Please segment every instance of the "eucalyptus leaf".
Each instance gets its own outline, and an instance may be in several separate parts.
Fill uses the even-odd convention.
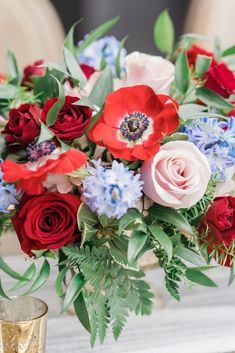
[[[154,29],[154,40],[155,44],[160,51],[167,54],[171,53],[173,51],[174,39],[174,26],[171,18],[167,10],[164,10],[158,17],[155,22]]]
[[[87,82],[87,79],[80,66],[77,60],[70,50],[65,47],[64,48],[64,57],[66,65],[72,78],[79,81],[79,86],[82,88],[84,88]]]
[[[93,42],[101,37],[115,25],[119,21],[119,17],[116,17],[104,23],[91,32],[88,36],[84,39],[76,50],[76,54],[79,56],[84,50],[87,47]]]
[[[57,81],[57,82],[59,90],[59,95],[57,100],[50,109],[47,114],[46,123],[47,126],[52,126],[55,122],[60,111],[63,106],[65,101],[65,97],[64,90],[62,85],[56,77],[53,78]]]
[[[174,250],[174,255],[178,256],[187,261],[197,266],[201,266],[205,265],[205,262],[203,258],[198,254],[194,251],[185,247],[181,244],[179,244]]]
[[[167,234],[159,227],[155,225],[149,225],[148,227],[154,239],[155,240],[156,240],[165,251],[168,257],[168,258],[169,263],[172,258],[173,250],[173,246],[171,240]]]
[[[103,105],[105,101],[106,97],[113,89],[113,78],[111,69],[107,65],[106,67],[94,85],[89,97],[89,100],[95,105],[96,105],[101,108]]]
[[[195,68],[195,72],[197,76],[198,77],[202,79],[205,73],[208,69],[210,66],[212,59],[213,58],[203,55],[197,55],[196,63]]]
[[[85,329],[90,333],[91,333],[91,329],[89,317],[88,311],[86,305],[82,292],[80,292],[78,296],[74,302],[74,309],[77,316],[79,320]]]
[[[24,281],[28,281],[30,280],[26,277],[22,276],[15,271],[1,258],[0,259],[0,270],[1,270],[7,274],[11,277],[18,280]]]
[[[74,44],[74,32],[77,25],[83,21],[83,19],[81,19],[79,20],[73,24],[71,28],[65,38],[64,43],[64,47],[71,51],[74,54],[76,54],[76,49],[77,49]]]
[[[30,295],[35,292],[44,285],[47,281],[49,277],[50,273],[50,267],[49,262],[45,259],[41,268],[33,283],[29,289],[28,289],[24,295]]]
[[[131,236],[129,240],[128,247],[128,262],[131,264],[133,264],[136,260],[138,256],[145,244],[148,238],[148,235],[145,233],[141,231],[137,230],[133,230]]]
[[[190,80],[190,73],[189,69],[188,62],[185,50],[181,50],[181,51],[176,60],[175,67],[175,83],[178,90],[183,94],[185,94],[187,91],[189,86]]]
[[[32,263],[26,270],[23,275],[24,278],[27,278],[27,280],[20,280],[15,284],[13,288],[12,288],[9,290],[13,292],[22,288],[26,285],[33,279],[36,272],[36,267],[34,263]]]
[[[155,204],[149,209],[149,212],[154,220],[159,220],[168,224],[174,225],[175,227],[183,233],[188,235],[192,235],[193,231],[191,226],[187,220],[176,210],[171,208],[162,206]]]
[[[213,107],[224,110],[230,110],[234,108],[234,106],[226,101],[226,100],[216,93],[204,87],[203,87],[196,89],[196,94],[198,99],[200,100],[204,103],[211,107]]]
[[[194,268],[190,268],[186,269],[185,275],[187,278],[188,279],[194,283],[209,287],[217,287],[217,284],[210,278],[199,270]]]
[[[41,121],[41,127],[40,134],[38,138],[37,143],[40,144],[40,143],[45,141],[50,140],[54,137],[54,133]]]
[[[61,311],[62,314],[75,300],[76,300],[78,296],[85,284],[85,280],[82,274],[80,273],[76,273],[78,274],[75,274],[71,281],[66,293]]]

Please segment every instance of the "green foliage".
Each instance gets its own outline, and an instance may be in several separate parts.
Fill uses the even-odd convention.
[[[222,57],[230,56],[235,54],[235,45],[232,46],[228,48],[222,52]]]
[[[208,69],[211,63],[211,59],[212,60],[210,57],[203,55],[198,55],[196,60],[195,71],[196,74],[198,78],[203,78],[203,77],[205,73]]]
[[[134,271],[126,268],[116,261],[111,254],[108,246],[92,247],[79,248],[74,246],[67,246],[63,250],[68,259],[67,265],[73,266],[75,270],[79,270],[84,277],[86,284],[82,292],[88,310],[91,328],[91,343],[93,345],[98,334],[102,343],[109,324],[111,325],[115,339],[119,336],[128,316],[128,311],[134,311],[138,314],[150,314],[152,305],[152,295],[148,285],[140,278],[144,275],[138,271]]]
[[[111,70],[107,65],[100,76],[97,80],[93,87],[89,97],[89,100],[95,105],[96,105],[101,108],[103,105],[105,101],[106,97],[113,89],[113,78]]]
[[[75,82],[79,82],[79,86],[83,89],[87,82],[87,79],[80,66],[76,58],[70,50],[65,47],[63,52],[64,54],[64,60],[70,74],[73,79],[75,79]]]
[[[204,87],[203,87],[196,89],[197,98],[207,105],[211,107],[217,108],[223,110],[230,110],[234,108],[234,106],[226,101],[226,100],[216,93]]]
[[[54,124],[60,111],[64,104],[65,100],[65,95],[64,90],[62,85],[56,77],[54,77],[58,85],[58,89],[59,93],[58,98],[51,108],[50,109],[47,114],[47,117],[46,122],[47,126],[50,126]]]
[[[169,237],[159,226],[155,225],[151,225],[148,227],[155,242],[156,240],[162,248],[163,248],[167,255],[169,261],[172,259],[173,247],[171,240]]]
[[[40,288],[46,283],[49,277],[50,273],[50,267],[49,262],[45,259],[39,273],[38,274],[30,287],[24,294],[25,295],[30,295],[37,291]]]
[[[191,281],[197,284],[198,284],[209,287],[217,287],[216,283],[203,273],[199,270],[195,268],[187,268],[185,272],[185,276]]]
[[[129,36],[125,36],[120,43],[119,49],[115,60],[115,64],[116,74],[118,78],[121,78],[121,68],[120,59],[122,50],[126,41],[128,37]]]
[[[186,54],[185,49],[182,49],[176,60],[175,67],[175,84],[178,90],[183,94],[185,94],[187,91],[189,87],[190,79],[190,74],[187,57]]]
[[[74,303],[81,291],[85,284],[85,281],[82,274],[80,273],[78,273],[74,275],[70,283],[66,292],[63,304],[61,311],[62,314],[70,305]]]
[[[171,53],[173,51],[174,39],[174,26],[171,18],[167,10],[164,10],[158,17],[155,22],[154,29],[154,40],[155,44],[160,51],[167,54]]]
[[[17,85],[20,83],[21,77],[17,63],[16,58],[13,52],[9,50],[8,50],[7,54],[7,58],[8,70],[10,79],[9,80],[11,84],[13,84]]]
[[[59,81],[63,81],[65,75],[57,70],[53,69],[52,70],[48,70],[46,74],[43,76],[37,79],[37,81],[33,90],[34,95],[40,98],[40,104],[43,105],[48,98],[53,98],[58,96],[59,94],[59,86],[55,78]]]
[[[128,247],[128,260],[130,264],[132,264],[137,260],[138,256],[146,243],[148,238],[148,236],[146,232],[142,231],[137,228],[136,230],[133,230],[131,236],[129,240]]]
[[[82,22],[82,19],[79,20],[73,24],[71,28],[66,36],[65,40],[64,41],[64,47],[71,51],[74,54],[76,54],[76,49],[77,49],[74,45],[74,32],[77,25]]]

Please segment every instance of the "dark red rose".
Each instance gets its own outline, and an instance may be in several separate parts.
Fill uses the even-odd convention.
[[[44,62],[43,60],[39,60],[37,61],[36,61],[32,64],[25,67],[24,70],[23,74],[22,85],[27,87],[29,88],[33,88],[34,86],[34,84],[31,78],[31,76],[44,76],[46,72],[46,68],[44,67],[40,67]]]
[[[206,72],[205,77],[206,80],[205,87],[221,95],[222,97],[227,98],[235,91],[235,76],[231,70],[229,69],[225,63],[221,63],[210,67],[208,71]]]
[[[2,132],[5,135],[6,141],[9,145],[14,145],[24,147],[36,137],[40,134],[40,122],[41,110],[37,104],[24,104],[17,108],[11,110],[9,114],[9,119],[7,124]]]
[[[60,111],[58,115],[55,124],[49,127],[55,134],[59,138],[65,140],[71,140],[77,138],[81,136],[88,125],[91,119],[92,115],[92,110],[87,107],[72,104],[80,99],[72,96],[66,96],[64,105]],[[57,97],[47,100],[43,108],[42,115],[42,121],[46,124],[47,113],[57,100]]]
[[[186,54],[188,59],[189,66],[191,67],[195,67],[196,61],[198,55],[202,55],[207,56],[212,58],[211,65],[213,65],[217,64],[214,58],[214,56],[212,52],[207,51],[199,46],[197,45],[192,45],[192,47],[186,50]]]
[[[80,66],[87,79],[91,78],[90,77],[96,70],[92,67],[88,65],[84,64],[80,64]]]
[[[12,217],[12,223],[20,241],[22,250],[30,256],[33,256],[32,250],[51,250],[60,248],[75,241],[80,239],[80,234],[78,228],[76,215],[81,202],[79,198],[71,193],[65,194],[61,194],[57,192],[51,192],[38,196],[33,196],[31,197],[24,195],[21,202],[21,209]]]
[[[230,246],[235,239],[235,197],[231,196],[224,196],[215,198],[212,204],[204,217],[198,231],[203,232],[208,226],[207,239],[209,244],[207,249],[209,254],[216,248],[219,254],[226,253],[226,249]],[[231,264],[232,256],[228,255],[223,265],[228,266]]]

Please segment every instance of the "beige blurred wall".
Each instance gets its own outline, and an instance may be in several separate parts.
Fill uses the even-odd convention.
[[[1,50],[0,63],[0,72],[6,72],[6,58],[5,54],[8,47],[9,48],[14,51],[18,60],[20,66],[22,67],[38,59],[43,59],[54,61],[60,60],[62,43],[64,38],[64,33],[61,22],[54,8],[51,4],[49,0],[0,0],[0,11],[1,15],[0,26],[0,46]]]
[[[192,32],[201,34],[213,37],[217,35],[220,37],[223,49],[224,48],[235,44],[235,21],[234,17],[235,13],[235,0],[192,0],[189,9],[186,21],[185,30],[186,33]]]

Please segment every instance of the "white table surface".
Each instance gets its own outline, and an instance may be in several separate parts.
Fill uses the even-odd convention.
[[[114,353],[226,353],[235,352],[235,284],[227,287],[228,269],[219,268],[211,271],[212,278],[219,284],[219,289],[200,287],[183,293],[181,303],[177,302],[169,296],[163,285],[164,281],[162,271],[158,269],[147,272],[147,278],[154,290],[162,296],[161,308],[155,309],[152,315],[148,317],[141,317],[131,316],[118,342],[114,342],[110,332],[103,346],[97,344],[93,351],[89,345],[89,336],[74,317],[66,315],[62,317],[58,315],[60,303],[55,294],[53,281],[55,277],[53,273],[47,285],[38,292],[37,296],[46,301],[49,306],[48,336],[46,353],[99,353],[103,352]],[[22,273],[26,266],[25,261],[19,256],[4,258],[14,268]],[[2,273],[3,286],[7,287],[12,285],[11,281]]]

